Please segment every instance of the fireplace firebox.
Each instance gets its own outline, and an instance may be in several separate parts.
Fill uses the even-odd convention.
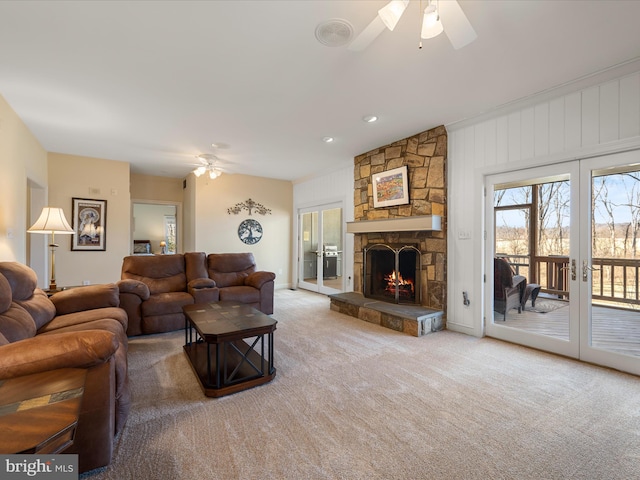
[[[395,303],[420,304],[421,300],[420,292],[421,264],[421,251],[413,245],[399,245],[375,244],[364,248],[364,297]]]

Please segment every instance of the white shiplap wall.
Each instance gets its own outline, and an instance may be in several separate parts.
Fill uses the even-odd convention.
[[[623,68],[610,70],[508,106],[478,118],[447,126],[449,144],[448,157],[449,179],[448,302],[447,328],[478,336],[483,335],[484,263],[484,179],[486,175],[640,148],[640,62],[626,64]],[[471,302],[469,306],[463,306],[462,291],[467,291]]]
[[[336,202],[343,202],[343,224],[346,232],[346,221],[353,221],[354,211],[354,182],[353,163],[340,168],[335,169],[325,175],[301,181],[294,182],[293,192],[294,222],[293,228],[294,238],[292,245],[293,256],[292,260],[293,270],[292,280],[293,286],[297,285],[298,229],[298,209],[325,205]],[[345,234],[345,242],[343,252],[344,277],[346,281],[346,291],[353,291],[353,234]]]

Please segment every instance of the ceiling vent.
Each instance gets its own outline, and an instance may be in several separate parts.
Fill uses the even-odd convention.
[[[345,20],[341,19],[330,19],[318,25],[315,31],[315,35],[318,41],[325,46],[334,47],[338,47],[346,45],[351,41],[353,34],[353,28],[351,24]]]

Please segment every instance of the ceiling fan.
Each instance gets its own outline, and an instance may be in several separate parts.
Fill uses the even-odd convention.
[[[426,7],[423,12],[421,35],[422,40],[435,37],[444,31],[455,49],[459,49],[474,41],[478,37],[460,6],[457,0],[425,0]],[[368,47],[386,28],[393,31],[405,10],[410,0],[391,0],[385,7],[381,8],[373,20],[355,39],[347,48],[352,51],[361,51]]]
[[[193,171],[193,172],[196,177],[199,177],[204,174],[208,173],[210,179],[214,179],[218,177],[223,173],[223,169],[219,166],[219,158],[212,154],[200,154],[195,157],[202,163]]]

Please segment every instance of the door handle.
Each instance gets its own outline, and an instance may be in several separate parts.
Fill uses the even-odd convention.
[[[571,263],[571,267],[568,266],[560,267],[560,271],[569,270],[570,268],[571,272],[571,280],[574,281],[576,280],[576,263],[575,259],[572,259]]]
[[[588,280],[588,272],[591,271],[601,271],[601,268],[596,268],[589,266],[587,260],[583,260],[583,266],[582,270],[583,270],[582,278],[583,282],[587,282]]]

